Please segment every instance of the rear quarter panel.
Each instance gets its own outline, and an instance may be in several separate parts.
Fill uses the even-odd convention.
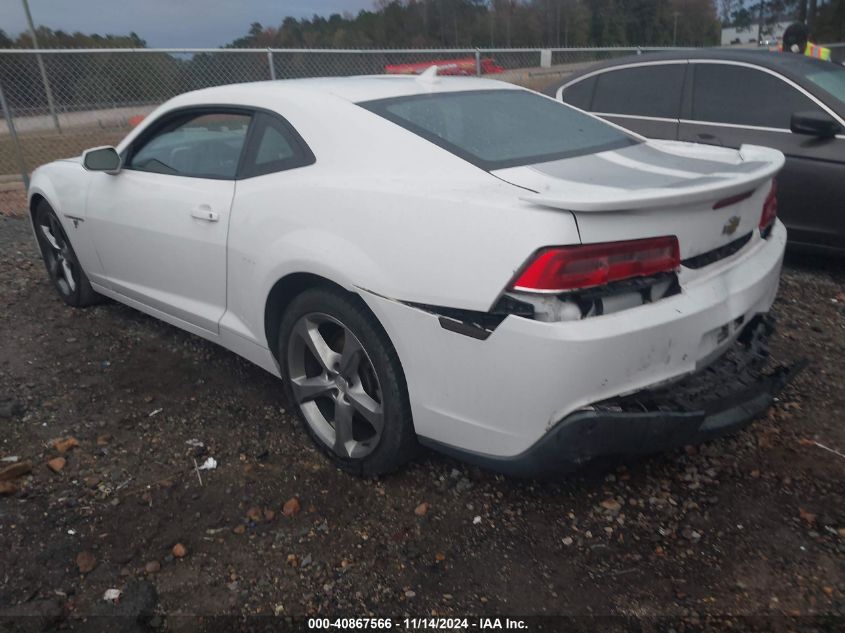
[[[291,92],[284,101],[256,103],[280,112],[300,134],[317,158],[314,165],[237,181],[228,242],[228,301],[224,325],[265,346],[264,310],[269,291],[278,280],[290,274],[304,272],[319,275],[353,291],[361,288],[391,299],[476,310],[488,310],[519,268],[535,250],[548,244],[579,244],[578,228],[570,212],[544,208],[519,200],[525,190],[507,183],[439,147],[361,107],[328,94],[319,96]]]
[[[363,289],[381,296],[404,301],[485,311],[493,304],[518,269],[537,248],[551,244],[580,242],[575,221],[569,212],[536,207],[517,198],[524,191],[484,174],[484,186],[462,182],[437,180],[397,187],[393,184],[353,178],[343,179],[316,166],[239,181],[232,211],[228,253],[228,310],[236,330],[261,344],[265,343],[263,318],[266,299],[275,282],[289,274],[305,272],[318,275],[353,291]]]

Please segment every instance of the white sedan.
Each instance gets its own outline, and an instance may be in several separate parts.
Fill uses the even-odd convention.
[[[286,390],[313,440],[343,469],[366,476],[389,472],[413,457],[422,444],[507,473],[536,476],[567,469],[601,455],[647,453],[712,437],[740,427],[767,407],[788,374],[760,366],[764,322],[777,290],[787,232],[777,219],[774,177],[785,161],[780,152],[750,145],[734,150],[644,139],[552,99],[494,80],[435,77],[431,71],[419,77],[393,76],[297,80],[222,86],[184,94],[160,106],[119,144],[37,168],[29,192],[33,228],[54,285],[65,302],[78,308],[108,297],[215,342],[283,378]]]

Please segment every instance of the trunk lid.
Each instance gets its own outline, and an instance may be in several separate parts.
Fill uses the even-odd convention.
[[[532,191],[521,198],[534,204],[570,211],[576,216],[581,239],[584,244],[670,235],[677,235],[683,260],[721,247],[757,229],[765,199],[770,189],[770,181],[784,164],[783,153],[768,148],[745,145],[738,150],[670,141],[648,141],[630,147],[544,163],[503,169],[492,172],[498,178]],[[735,197],[740,199],[716,209],[718,203]]]

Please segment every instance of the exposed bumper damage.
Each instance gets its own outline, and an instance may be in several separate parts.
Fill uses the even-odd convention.
[[[597,418],[589,424],[616,434],[626,432],[613,426],[614,410],[595,411],[596,405],[627,394],[653,390],[692,375],[721,358],[758,316],[769,312],[776,294],[786,238],[784,226],[777,222],[769,239],[756,239],[738,253],[698,270],[683,267],[677,276],[682,291],[654,302],[589,318],[554,322],[511,313],[496,324],[410,305],[367,292],[361,294],[395,345],[407,381],[414,426],[420,441],[468,459],[474,453],[500,464],[500,470],[546,441],[551,448],[574,455],[581,448],[563,447],[568,439],[561,421]]]
[[[529,449],[514,457],[495,457],[464,451],[429,441],[424,442],[433,448],[471,463],[512,476],[531,478],[543,478],[570,472],[598,457],[647,455],[691,444],[697,444],[741,429],[770,406],[774,398],[805,364],[801,363],[789,367],[774,363],[768,351],[767,338],[771,331],[770,323],[759,316],[745,328],[742,335],[729,350],[711,365],[672,384],[602,401],[574,412],[563,419]]]

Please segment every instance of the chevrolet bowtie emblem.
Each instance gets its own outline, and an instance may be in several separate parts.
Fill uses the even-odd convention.
[[[722,229],[722,234],[727,235],[732,235],[736,231],[738,227],[741,219],[737,216],[732,216],[724,225]]]

